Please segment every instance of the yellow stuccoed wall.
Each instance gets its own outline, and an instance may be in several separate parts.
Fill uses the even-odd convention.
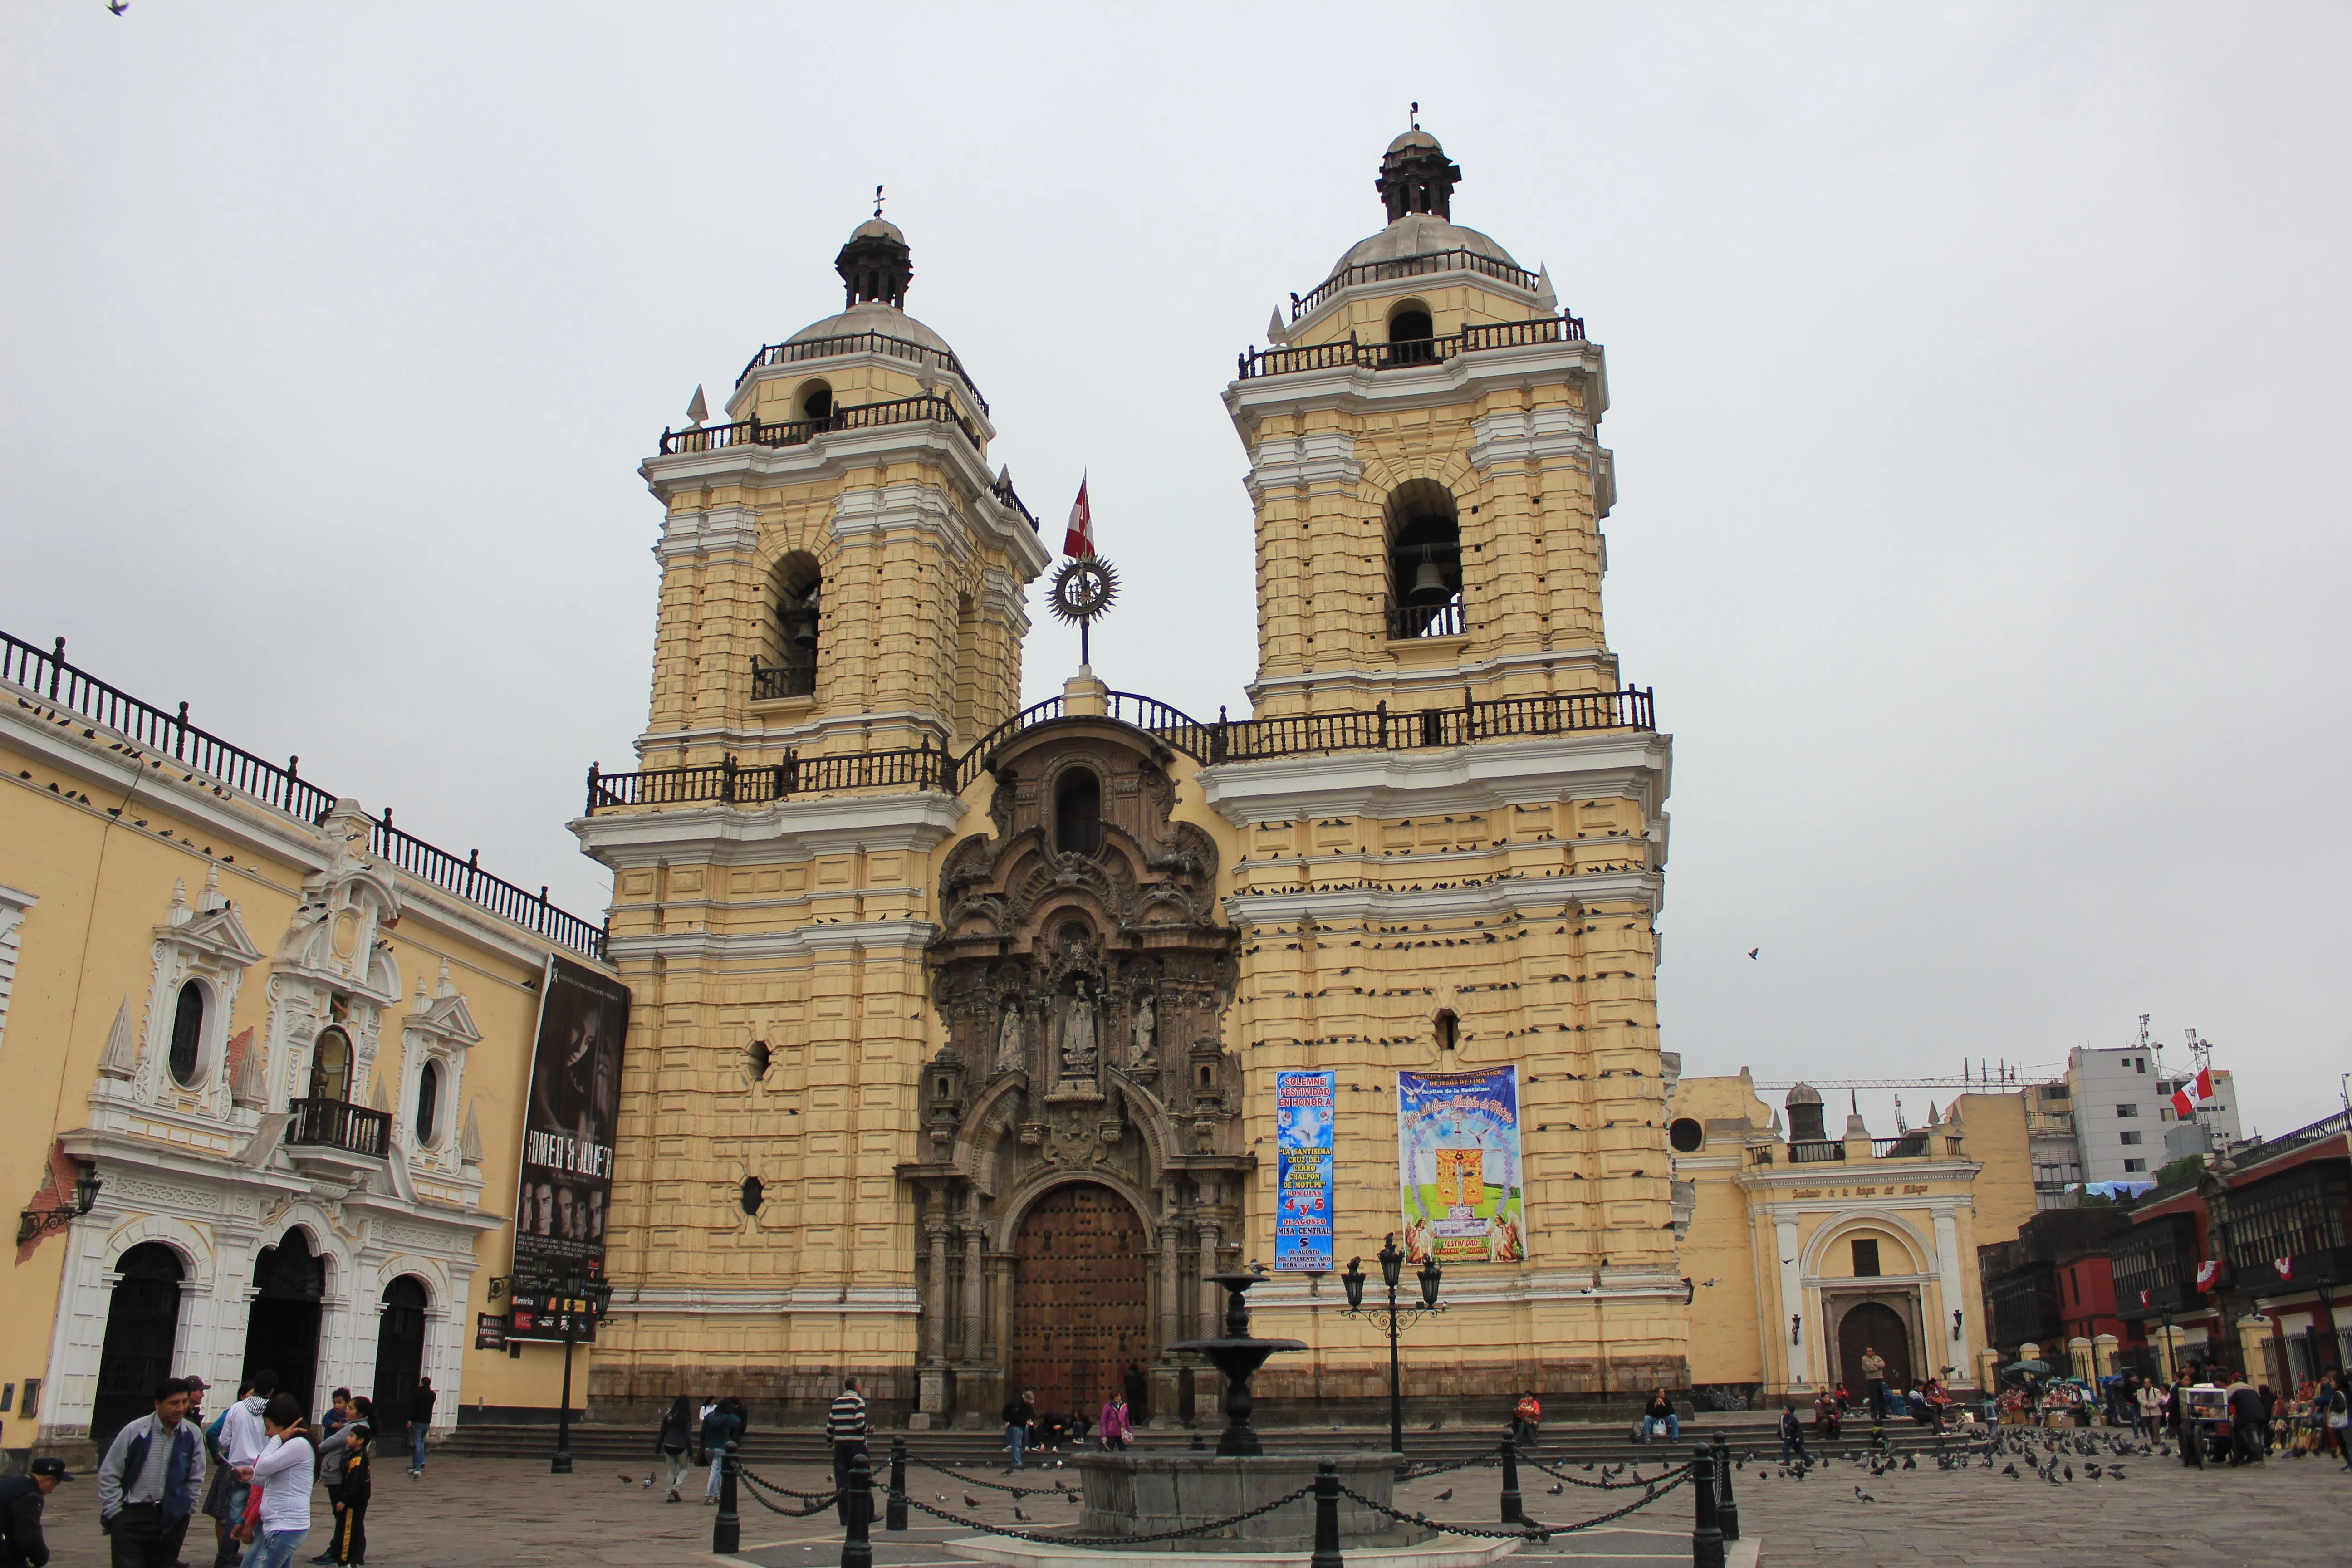
[[[100,1059],[122,1002],[138,1036],[148,1038],[158,927],[166,923],[176,884],[201,909],[208,876],[262,957],[244,972],[217,1044],[252,1030],[252,1050],[269,1041],[275,956],[302,901],[305,878],[331,858],[320,831],[176,764],[129,762],[124,737],[14,688],[0,686],[0,884],[37,899],[16,931],[16,971],[0,1027],[0,1187],[31,1207],[59,1141],[89,1124]],[[374,1064],[404,1133],[412,1117],[402,1022],[421,981],[437,990],[443,965],[483,1037],[466,1052],[458,1104],[445,1103],[443,1137],[458,1139],[470,1114],[482,1138],[478,1185],[418,1169],[412,1177],[427,1211],[486,1217],[456,1299],[436,1298],[455,1361],[430,1365],[444,1395],[436,1424],[453,1426],[460,1405],[552,1409],[557,1401],[560,1350],[528,1346],[520,1358],[472,1349],[475,1313],[504,1310],[488,1296],[488,1279],[507,1270],[524,1101],[547,942],[446,894],[396,873],[400,922],[383,932],[404,992],[384,1013]],[[158,1232],[153,1206],[140,1196],[152,1182],[134,1163],[100,1157],[99,1205],[69,1232],[43,1235],[0,1277],[1,1381],[45,1380],[37,1417],[6,1416],[6,1447],[72,1449],[86,1435],[89,1373],[58,1348],[61,1306],[103,1317],[108,1298],[97,1267]],[[241,1282],[251,1274],[251,1250],[238,1251],[203,1223],[169,1229],[166,1240],[186,1239],[225,1279],[231,1313],[201,1342],[183,1331],[172,1365],[234,1384],[244,1346]],[[254,1134],[253,1113],[218,1116],[198,1092],[167,1098],[176,1115],[147,1115],[130,1142],[152,1146],[143,1157],[169,1166],[184,1152],[241,1157]],[[352,1330],[319,1369],[321,1392],[336,1382],[365,1391],[373,1376],[376,1279],[331,1279],[330,1294],[349,1296]],[[272,1242],[299,1212],[283,1207],[304,1185],[280,1173],[264,1173],[258,1207],[235,1229]],[[85,1243],[95,1250],[86,1300],[61,1292],[68,1258]]]

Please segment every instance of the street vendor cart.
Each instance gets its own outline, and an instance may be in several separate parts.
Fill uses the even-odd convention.
[[[2180,1388],[2179,1434],[2181,1460],[2185,1467],[2200,1468],[2228,1460],[2233,1446],[2232,1420],[2227,1390],[2210,1384]]]

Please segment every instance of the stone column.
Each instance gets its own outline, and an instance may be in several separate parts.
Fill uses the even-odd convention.
[[[964,1321],[962,1355],[967,1363],[978,1363],[984,1354],[986,1299],[983,1271],[983,1230],[975,1215],[963,1230],[964,1253],[963,1303]]]
[[[918,1410],[910,1419],[910,1429],[926,1429],[947,1415],[946,1348],[950,1298],[948,1247],[950,1227],[936,1196],[925,1225],[929,1254],[928,1282],[923,1303],[924,1352],[922,1366],[919,1373]]]
[[[2115,1334],[2102,1332],[2092,1337],[2095,1371],[2098,1376],[2104,1377],[2114,1373],[2116,1357],[2120,1342]]]
[[[1789,1382],[1793,1385],[1808,1382],[1807,1367],[1811,1354],[1811,1342],[1821,1331],[1820,1324],[1807,1324],[1805,1345],[1789,1343],[1790,1317],[1803,1310],[1797,1221],[1793,1215],[1775,1216],[1776,1258],[1786,1259],[1779,1267],[1780,1286],[1778,1309],[1775,1314],[1775,1333],[1786,1349]]]
[[[1149,1426],[1155,1427],[1173,1426],[1178,1419],[1181,1396],[1181,1369],[1170,1347],[1186,1337],[1181,1309],[1179,1248],[1181,1225],[1171,1222],[1159,1226],[1160,1258],[1158,1353],[1151,1367]]]
[[[1969,1352],[1971,1338],[1970,1322],[1979,1313],[1966,1299],[1954,1213],[1939,1208],[1932,1215],[1941,1299],[1941,1324],[1927,1331],[1948,1349],[1946,1354],[1929,1361],[1920,1371],[1924,1373],[1947,1362],[1963,1373],[1972,1364]],[[1953,1310],[1961,1310],[1960,1338],[1952,1339]]]
[[[1204,1217],[1197,1221],[1197,1242],[1201,1281],[1198,1311],[1201,1338],[1213,1337],[1221,1331],[1224,1291],[1209,1281],[1209,1276],[1218,1272],[1217,1256],[1221,1241],[1220,1226],[1214,1218]]]

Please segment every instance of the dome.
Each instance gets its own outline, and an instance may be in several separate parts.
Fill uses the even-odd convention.
[[[1416,127],[1400,134],[1392,140],[1386,150],[1387,153],[1394,153],[1409,148],[1423,148],[1442,151],[1441,145],[1432,134]]]
[[[1331,269],[1335,275],[1357,265],[1398,260],[1414,256],[1465,249],[1517,268],[1518,264],[1499,243],[1482,232],[1452,223],[1448,218],[1425,214],[1412,214],[1396,219],[1381,230],[1353,246]]]
[[[945,342],[927,325],[888,304],[870,300],[804,327],[785,341],[790,343],[872,332],[913,342],[947,355],[952,352]]]
[[[859,226],[853,233],[852,239],[866,238],[880,238],[904,245],[906,237],[896,226],[877,216]]]
[[[1784,1106],[1790,1107],[1801,1105],[1819,1105],[1822,1103],[1822,1098],[1819,1091],[1806,1084],[1800,1082],[1790,1089],[1784,1100]]]

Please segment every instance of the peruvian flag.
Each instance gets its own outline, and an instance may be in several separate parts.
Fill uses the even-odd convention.
[[[2292,1281],[2292,1257],[2281,1257],[2273,1258],[2273,1266],[2282,1282]]]
[[[2194,1104],[2188,1087],[2185,1085],[2172,1095],[2171,1105],[2177,1120],[2186,1121],[2191,1120],[2194,1110]]]
[[[2218,1275],[2219,1264],[2217,1258],[2201,1261],[2196,1275],[2196,1289],[2202,1292],[2210,1289]]]
[[[2210,1068],[2201,1068],[2192,1083],[2184,1083],[2172,1098],[2172,1104],[2177,1119],[2186,1121],[2192,1117],[2196,1104],[2214,1098],[2214,1086]],[[2194,1100],[2189,1093],[2193,1086]]]
[[[1063,552],[1069,557],[1091,557],[1096,555],[1087,477],[1082,474],[1082,481],[1067,521]]]

